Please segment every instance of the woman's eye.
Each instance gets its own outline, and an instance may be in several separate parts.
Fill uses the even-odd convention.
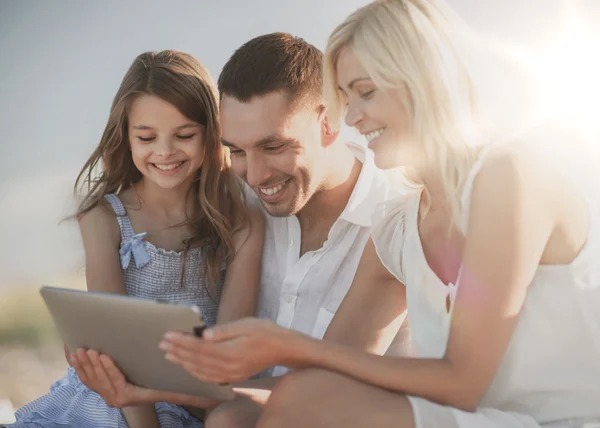
[[[375,90],[376,89],[372,89],[372,90],[367,91],[359,94],[361,98],[365,99],[369,99],[373,94]]]

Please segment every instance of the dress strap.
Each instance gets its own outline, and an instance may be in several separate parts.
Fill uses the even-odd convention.
[[[462,230],[462,233],[466,235],[467,231],[470,203],[473,186],[475,179],[483,164],[485,156],[495,145],[493,144],[488,144],[481,149],[476,159],[467,176],[463,189],[461,199],[461,203],[462,217],[460,225]]]
[[[120,258],[122,269],[127,269],[133,257],[136,267],[140,268],[144,266],[151,260],[147,250],[144,245],[144,239],[147,232],[136,234],[130,220],[122,203],[116,194],[108,194],[104,196],[110,204],[117,217],[121,233]]]
[[[134,230],[125,208],[120,199],[117,195],[111,193],[104,196],[105,198],[110,204],[117,217],[117,219],[121,233],[121,241],[126,242],[130,240],[136,234]]]

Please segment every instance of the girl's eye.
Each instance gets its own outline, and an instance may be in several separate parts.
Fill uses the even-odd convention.
[[[186,141],[192,139],[195,135],[196,134],[193,134],[189,135],[183,135],[177,136],[178,139]]]
[[[153,141],[156,138],[154,137],[142,137],[140,136],[138,137],[140,141],[147,142]]]

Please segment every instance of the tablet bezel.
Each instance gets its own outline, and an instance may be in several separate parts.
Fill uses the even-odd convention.
[[[110,356],[131,383],[147,388],[208,397],[220,400],[231,400],[236,396],[231,386],[207,383],[194,378],[181,367],[166,360],[158,345],[167,331],[178,331],[194,334],[194,329],[205,327],[199,306],[165,303],[130,296],[43,286],[40,291],[57,329],[66,345],[72,350],[79,348],[93,349]]]

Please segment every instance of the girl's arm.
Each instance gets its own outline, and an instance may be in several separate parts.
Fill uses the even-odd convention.
[[[86,283],[88,291],[92,291],[121,294],[126,294],[119,257],[120,233],[119,227],[114,214],[106,202],[102,201],[100,203],[80,218],[79,222],[85,254]]]
[[[72,357],[75,368],[85,384],[98,393],[113,407],[120,407],[131,426],[159,426],[148,423],[156,414],[153,402],[162,401],[201,408],[211,408],[221,403],[213,399],[145,389],[129,384],[108,355],[98,355],[94,350],[79,350]],[[264,234],[264,220],[260,212],[252,212],[249,226],[234,235],[234,241],[237,251],[228,269],[218,313],[218,322],[223,322],[253,314],[258,286],[259,270]]]
[[[229,263],[219,305],[217,319],[218,324],[226,323],[237,319],[254,315],[260,278],[260,270],[265,227],[263,213],[253,208],[249,208],[249,224],[233,236],[235,252],[233,259]]]
[[[80,218],[79,222],[85,253],[86,282],[88,291],[102,292],[120,294],[126,294],[120,262],[119,253],[119,246],[121,237],[119,227],[114,214],[106,202],[101,201],[98,205]],[[159,427],[158,418],[153,403],[130,407],[125,407],[121,409],[126,420],[131,428],[142,427]]]
[[[562,231],[582,244],[585,240],[585,211],[580,200],[578,208],[565,215],[564,205],[573,205],[573,191],[556,170],[547,166],[540,158],[524,156],[518,152],[503,149],[490,153],[475,181],[469,212],[469,222],[463,254],[463,267],[453,311],[446,353],[441,359],[415,359],[378,356],[328,341],[318,341],[279,327],[265,320],[244,320],[206,330],[203,341],[191,341],[188,337],[172,332],[167,337],[169,352],[174,360],[184,360],[188,348],[194,347],[197,364],[196,377],[213,382],[238,381],[271,365],[280,364],[295,368],[319,367],[339,372],[379,387],[426,398],[436,402],[467,410],[476,408],[492,381],[512,335],[530,283],[542,259],[553,255],[547,249],[558,224],[572,226]],[[372,306],[363,316],[368,319],[380,310]],[[552,250],[559,249],[554,238]],[[579,251],[575,247],[572,257]],[[371,283],[375,290],[379,285]]]

